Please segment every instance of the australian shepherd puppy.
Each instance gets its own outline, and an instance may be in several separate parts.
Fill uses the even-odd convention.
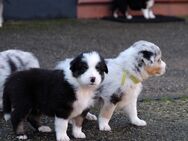
[[[0,29],[3,25],[3,0],[0,0]]]
[[[35,68],[39,68],[39,63],[37,59],[33,54],[29,52],[25,52],[20,50],[8,50],[6,51],[0,52],[0,111],[2,111],[2,101],[4,85],[6,78],[11,74],[17,71],[26,70],[26,69]]]
[[[155,17],[154,12],[153,14],[152,8],[154,4],[154,0],[113,0],[112,3],[112,8],[113,16],[116,18],[118,18],[119,13],[120,13],[126,17],[128,19],[132,19],[132,17],[129,13],[128,15],[128,8],[132,9],[133,10],[141,10],[143,14],[143,16],[147,19],[154,19]]]
[[[162,56],[160,48],[154,44],[150,42],[144,41],[139,41],[134,43],[131,47],[122,52],[115,58],[105,60],[107,61],[108,71],[109,71],[99,89],[98,88],[100,98],[103,102],[98,121],[99,121],[99,130],[110,131],[111,129],[109,125],[109,122],[114,111],[114,110],[118,108],[123,110],[128,116],[132,124],[139,126],[145,126],[146,122],[138,117],[137,108],[137,99],[142,89],[142,82],[150,77],[163,75],[165,72],[166,65],[161,58]]]
[[[70,140],[67,134],[68,121],[71,120],[73,121],[73,130],[72,130],[74,138],[84,138],[86,137],[82,130],[82,126],[83,118],[87,112],[87,109],[94,104],[95,91],[103,80],[104,78],[104,74],[108,72],[108,70],[104,60],[97,52],[91,52],[87,53],[83,53],[79,55],[70,62],[64,63],[59,70],[32,69],[15,73],[8,78],[5,84],[3,99],[3,104],[4,116],[7,121],[10,117],[14,129],[19,139],[27,139],[24,129],[23,125],[25,119],[37,130],[43,132],[49,132],[52,130],[46,126],[42,126],[39,122],[39,118],[41,114],[45,114],[49,116],[55,117],[55,123],[56,139],[59,141],[66,141]]]

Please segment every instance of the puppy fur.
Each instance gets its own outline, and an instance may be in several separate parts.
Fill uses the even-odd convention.
[[[0,111],[2,111],[2,101],[4,85],[5,81],[8,76],[16,71],[27,70],[25,69],[36,68],[40,68],[39,63],[37,59],[33,54],[29,52],[25,52],[20,50],[8,50],[6,51],[0,52]]]
[[[15,131],[19,139],[28,139],[24,132],[23,123],[23,119],[26,119],[36,130],[41,131],[51,131],[49,127],[41,126],[39,122],[40,114],[45,114],[49,116],[55,117],[55,125],[56,137],[58,141],[66,141],[70,140],[66,133],[68,125],[68,121],[72,119],[73,125],[73,130],[72,130],[74,138],[84,138],[86,137],[82,130],[82,126],[83,118],[86,114],[88,112],[88,108],[93,105],[94,101],[95,94],[95,90],[104,79],[104,73],[108,73],[108,70],[104,60],[97,52],[91,52],[87,53],[83,53],[78,56],[70,62],[66,61],[62,64],[61,69],[52,70],[36,69],[32,69],[15,73],[10,76],[7,80],[5,84],[3,100],[3,107],[5,115],[11,114],[11,119],[14,131]]]
[[[118,18],[119,14],[120,13],[128,19],[132,19],[132,17],[128,12],[128,10],[129,8],[133,10],[141,10],[145,19],[154,19],[155,17],[154,12],[153,14],[152,8],[154,4],[154,0],[113,0],[112,3],[112,8],[113,16],[116,18]]]
[[[165,72],[166,64],[161,59],[161,52],[158,46],[150,42],[144,41],[139,41],[134,43],[131,47],[120,53],[116,58],[108,59],[106,60],[109,72],[105,77],[103,82],[98,90],[98,95],[103,101],[102,107],[100,111],[99,118],[99,129],[105,131],[110,131],[111,127],[109,126],[109,122],[113,113],[116,108],[122,109],[128,116],[132,124],[139,126],[145,126],[146,122],[138,117],[137,108],[137,99],[142,89],[142,82],[150,77],[163,75]]]
[[[3,25],[3,0],[0,0],[0,29]]]

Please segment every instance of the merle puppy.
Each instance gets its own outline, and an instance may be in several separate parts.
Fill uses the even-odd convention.
[[[162,53],[159,47],[151,42],[145,41],[136,41],[132,46],[127,49],[123,51],[115,58],[106,59],[108,68],[108,72],[109,71],[99,89],[99,93],[98,95],[103,102],[100,110],[99,119],[98,118],[99,124],[99,129],[105,131],[110,131],[111,127],[109,126],[109,122],[113,114],[116,109],[120,109],[124,111],[127,115],[131,123],[137,126],[146,126],[146,122],[138,117],[137,106],[137,99],[141,92],[142,88],[142,83],[148,79],[155,76],[159,76],[163,75],[166,71],[166,63],[162,59]],[[88,116],[91,116],[90,112]]]
[[[5,119],[8,120],[10,117],[14,129],[19,139],[27,139],[23,126],[25,118],[36,130],[43,132],[49,132],[52,130],[46,126],[41,126],[39,122],[39,118],[41,114],[45,114],[49,116],[55,117],[55,125],[56,137],[58,141],[66,141],[70,140],[66,133],[68,125],[68,121],[71,120],[73,121],[73,136],[76,138],[85,138],[85,135],[82,131],[82,127],[83,117],[90,106],[94,104],[95,91],[104,78],[104,74],[108,72],[108,70],[104,60],[97,52],[91,52],[87,53],[83,53],[78,56],[71,61],[63,64],[62,69],[56,70],[33,69],[25,71],[18,72],[11,75],[7,80],[5,84],[3,100],[4,104],[3,106],[4,114]]]
[[[39,68],[40,66],[38,60],[32,53],[19,50],[11,49],[12,50],[8,50],[0,52],[0,111],[2,111],[2,105],[3,107],[2,101],[4,85],[5,82],[7,77],[11,74],[17,71],[26,70],[32,68]]]
[[[152,8],[154,4],[154,0],[113,0],[112,3],[112,8],[113,16],[116,18],[118,18],[118,13],[119,11],[122,15],[126,16],[127,19],[132,19],[132,16],[127,12],[129,8],[133,10],[141,10],[143,14],[143,16],[147,19],[154,19],[155,17],[155,15],[153,13]]]

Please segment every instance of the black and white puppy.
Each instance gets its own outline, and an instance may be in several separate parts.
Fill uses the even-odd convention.
[[[17,71],[26,70],[32,68],[40,68],[39,63],[37,59],[32,53],[19,50],[8,50],[0,52],[0,111],[2,111],[2,101],[4,85],[6,78],[11,74]]]
[[[3,0],[0,0],[0,29],[3,25]]]
[[[70,140],[67,134],[68,121],[71,120],[73,121],[73,136],[76,138],[86,138],[85,134],[82,132],[82,128],[83,116],[87,113],[87,109],[94,104],[95,91],[103,80],[105,73],[108,73],[108,70],[104,60],[97,52],[91,52],[87,53],[83,53],[75,58],[70,62],[65,62],[61,67],[61,69],[54,70],[34,69],[19,72],[15,73],[8,78],[5,84],[3,100],[3,104],[4,116],[7,121],[10,117],[11,112],[11,119],[14,131],[15,131],[19,139],[27,139],[27,136],[25,135],[23,125],[24,119],[27,119],[34,128],[39,131],[44,132],[50,132],[51,130],[49,127],[40,125],[39,120],[40,114],[44,114],[55,117],[55,125],[56,137],[58,141],[66,141]]]
[[[166,69],[166,65],[161,58],[162,56],[160,48],[156,45],[150,42],[144,41],[138,41],[129,48],[120,53],[116,58],[108,59],[106,60],[109,71],[100,87],[98,96],[103,100],[103,104],[100,111],[99,120],[99,129],[102,130],[107,131],[111,130],[110,125],[109,127],[109,122],[113,113],[115,109],[122,109],[128,116],[132,124],[139,126],[145,126],[146,122],[138,117],[137,110],[137,100],[140,93],[142,89],[142,82],[149,78],[153,76],[159,76],[164,74]]]
[[[113,16],[116,18],[118,18],[118,15],[119,11],[122,15],[126,16],[127,19],[132,19],[132,17],[129,13],[128,15],[128,8],[132,9],[133,10],[141,10],[145,19],[154,19],[155,17],[154,12],[153,14],[152,8],[154,4],[154,0],[113,0],[112,3],[112,8]]]

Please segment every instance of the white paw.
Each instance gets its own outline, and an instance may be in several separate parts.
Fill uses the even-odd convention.
[[[2,27],[2,23],[0,23],[0,29]]]
[[[157,17],[154,15],[150,15],[151,20],[152,19],[155,19]]]
[[[129,21],[130,20],[133,18],[131,15],[127,15],[126,17]]]
[[[11,118],[11,115],[9,114],[4,114],[4,118],[6,122],[7,121]]]
[[[68,134],[64,134],[64,136],[62,133],[61,135],[57,135],[57,141],[70,141],[70,138],[66,135]]]
[[[144,18],[148,20],[149,18],[149,16],[144,16]]]
[[[27,139],[27,135],[20,135],[16,137],[17,139],[22,140],[26,140]]]
[[[89,113],[86,115],[86,119],[89,120],[95,120],[96,122],[97,118],[94,114]]]
[[[99,130],[104,131],[111,131],[111,127],[107,124],[101,124],[103,125],[99,125]]]
[[[74,132],[73,135],[75,138],[86,138],[86,136],[82,131],[80,132]]]
[[[51,132],[52,132],[52,129],[50,127],[46,126],[40,126],[38,129],[39,132],[45,132],[43,133],[48,132],[46,133]]]
[[[131,122],[131,123],[137,126],[146,126],[147,125],[146,121],[138,119],[135,120]]]
[[[118,14],[115,12],[114,11],[113,16],[114,18],[118,18]]]

